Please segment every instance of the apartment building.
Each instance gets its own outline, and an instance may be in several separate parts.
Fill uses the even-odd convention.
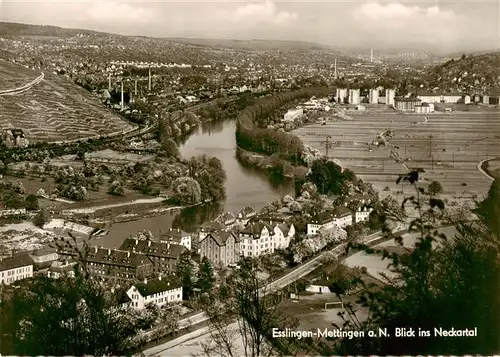
[[[240,257],[240,242],[238,236],[232,232],[220,231],[218,232],[210,232],[201,239],[199,243],[198,253],[200,254],[200,258],[206,257],[215,265],[227,266],[238,261]]]
[[[180,257],[187,249],[184,245],[175,244],[171,244],[167,242],[160,242],[149,240],[126,238],[120,247],[121,250],[145,255],[152,263],[155,271],[167,273],[170,272],[175,271],[176,265]]]
[[[33,277],[33,262],[29,255],[24,254],[14,256],[5,258],[0,258],[0,285],[2,284],[9,285],[17,281]]]

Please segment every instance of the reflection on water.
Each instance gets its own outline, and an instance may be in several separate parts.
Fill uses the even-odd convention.
[[[189,136],[180,141],[180,153],[185,158],[202,154],[218,157],[222,163],[227,175],[226,188],[226,200],[218,205],[206,205],[185,209],[180,212],[170,213],[155,217],[145,218],[135,221],[116,224],[109,228],[110,234],[94,242],[94,244],[106,247],[118,247],[124,239],[142,230],[149,230],[156,236],[160,230],[165,230],[169,228],[180,228],[186,231],[193,231],[201,224],[216,217],[221,211],[228,211],[236,213],[245,206],[249,206],[258,211],[267,203],[277,198],[293,192],[293,181],[281,178],[271,177],[262,171],[249,167],[245,167],[238,162],[235,156],[236,150],[235,132],[236,124],[234,120],[227,120],[203,124]]]
[[[292,182],[288,180],[281,182],[277,180],[270,181],[268,175],[262,171],[251,168],[245,167],[238,162],[235,156],[236,152],[236,145],[235,134],[236,124],[235,120],[227,120],[218,122],[204,123],[203,128],[193,133],[180,148],[181,155],[184,157],[189,157],[202,154],[206,154],[218,157],[222,162],[227,175],[226,188],[226,199],[222,208],[225,211],[237,212],[244,206],[248,205],[257,210],[261,209],[265,204],[279,196],[291,193],[293,188]]]
[[[205,205],[199,206],[183,209],[174,219],[172,223],[172,228],[178,228],[183,230],[187,232],[194,232],[199,226],[208,221],[215,219],[222,209],[221,204],[207,204]]]

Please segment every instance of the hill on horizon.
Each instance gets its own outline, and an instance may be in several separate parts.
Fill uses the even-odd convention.
[[[145,38],[175,42],[190,45],[218,48],[228,48],[241,51],[284,51],[282,52],[296,51],[319,50],[329,52],[336,52],[333,47],[311,42],[301,41],[255,39],[249,40],[206,38],[178,38],[166,37],[162,38],[147,36],[123,35],[119,34],[102,32],[85,29],[76,29],[47,25],[39,25],[5,22],[0,22],[0,36],[25,36],[48,37],[56,37],[61,38],[70,37],[74,37],[81,34],[96,37],[104,37],[139,38]]]
[[[169,38],[170,40],[183,43],[213,47],[224,47],[236,50],[253,51],[284,51],[282,52],[296,51],[317,50],[333,52],[338,52],[332,47],[317,43],[302,41],[254,39],[248,40],[205,38]]]

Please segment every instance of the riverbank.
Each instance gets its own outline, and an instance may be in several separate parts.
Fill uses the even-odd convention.
[[[294,166],[287,161],[283,161],[269,156],[248,151],[238,147],[236,149],[236,157],[241,164],[251,168],[255,168],[266,172],[275,177],[294,178],[301,179],[306,177],[308,168],[304,166]]]

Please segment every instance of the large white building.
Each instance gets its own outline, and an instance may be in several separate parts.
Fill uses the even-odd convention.
[[[132,303],[132,307],[139,310],[144,309],[148,304],[152,304],[161,307],[167,304],[180,303],[182,302],[183,289],[180,283],[171,279],[159,277],[159,278],[147,280],[147,279],[140,283],[136,283],[128,289],[126,293]]]
[[[372,104],[378,104],[379,98],[379,93],[378,89],[370,89],[369,92],[369,103]]]
[[[295,235],[295,229],[293,225],[289,225],[285,223],[275,225],[274,227],[263,222],[257,222],[248,224],[239,234],[241,255],[246,257],[249,256],[259,256],[273,253],[277,249],[286,249]]]
[[[349,92],[349,104],[352,104],[357,105],[361,103],[360,90],[361,89],[350,89]]]
[[[343,104],[348,95],[348,90],[344,88],[337,88],[336,90],[336,94],[335,99],[339,104]]]
[[[0,285],[3,284],[8,285],[20,280],[33,277],[33,262],[31,258],[26,254],[25,254],[15,256],[6,258],[0,258]]]
[[[390,106],[394,106],[395,104],[395,90],[393,89],[386,89],[385,92],[385,104]]]
[[[470,97],[460,93],[449,94],[429,93],[419,93],[416,98],[420,99],[423,103],[451,103],[455,104],[461,101],[470,103]]]
[[[297,108],[293,109],[289,109],[287,113],[285,113],[283,121],[293,121],[303,116],[304,112],[305,111],[301,108]]]
[[[170,228],[166,231],[160,231],[160,243],[165,243],[181,245],[185,246],[189,251],[192,247],[192,235],[179,229]]]

